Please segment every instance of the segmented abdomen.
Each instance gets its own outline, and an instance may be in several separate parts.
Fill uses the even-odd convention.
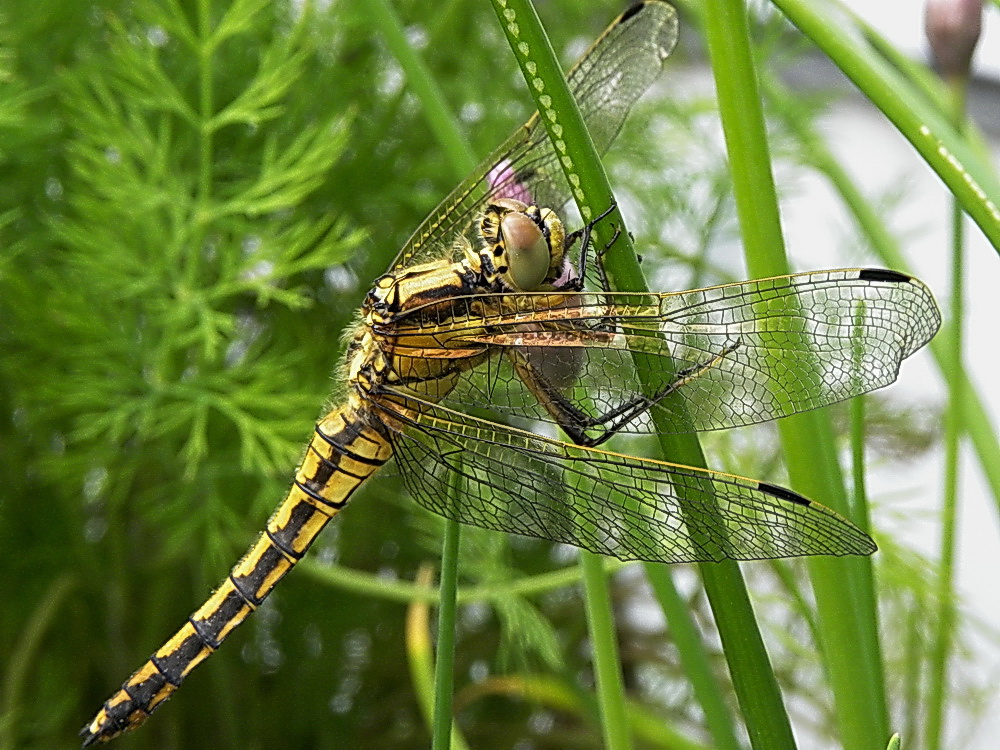
[[[264,531],[209,599],[187,621],[104,705],[91,722],[81,732],[84,746],[107,741],[139,725],[173,693],[190,671],[217,649],[224,639],[263,601],[277,583],[304,554],[328,521],[345,505],[355,490],[391,457],[391,446],[378,430],[370,426],[353,408],[347,406],[332,410],[318,424],[286,498],[270,518]]]

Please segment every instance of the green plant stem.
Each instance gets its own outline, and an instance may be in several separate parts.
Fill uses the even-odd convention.
[[[429,608],[426,602],[415,599],[409,603],[406,619],[406,643],[410,676],[419,707],[426,722],[433,732],[439,703],[435,676],[440,673],[436,668],[430,636],[429,617]],[[433,581],[433,574],[429,566],[422,566],[417,572],[414,586],[426,589],[430,594]],[[468,750],[467,743],[455,727],[450,727],[450,746],[456,750]],[[441,733],[435,733],[433,742],[437,743]]]
[[[872,528],[867,490],[865,449],[866,441],[866,425],[865,418],[866,396],[859,396],[850,402],[852,491],[849,500],[851,517],[860,528],[871,534]],[[856,567],[856,587],[863,601],[871,606],[864,617],[859,618],[858,624],[863,630],[861,644],[869,650],[868,659],[870,663],[883,666],[878,617],[878,593],[874,565],[867,563]],[[888,711],[888,700],[885,694],[885,672],[881,670],[877,675],[870,675],[867,688],[882,702],[882,706]],[[817,638],[817,643],[822,643],[822,638]]]
[[[737,750],[741,747],[736,738],[732,719],[720,686],[712,671],[711,664],[700,634],[690,612],[675,587],[670,569],[665,565],[645,565],[646,574],[655,596],[669,623],[669,634],[680,655],[685,674],[705,715],[705,725],[712,738],[712,746],[717,750]]]
[[[433,750],[447,750],[450,746],[453,707],[454,679],[455,631],[457,610],[456,603],[458,557],[460,534],[460,523],[449,521],[446,525],[441,559],[440,602],[438,613],[438,629],[435,671],[435,697],[432,730]]]
[[[937,599],[938,610],[929,673],[927,719],[924,734],[928,749],[937,750],[941,747],[947,696],[949,657],[952,649],[956,616],[954,602],[954,574],[956,547],[956,528],[961,434],[964,409],[963,377],[949,379],[949,406],[946,414],[944,444],[945,459],[940,556],[938,564]],[[962,372],[962,353],[964,310],[964,271],[963,210],[957,199],[952,200],[952,256],[951,305],[952,335],[948,352],[952,372]],[[953,78],[947,81],[953,98],[952,114],[958,129],[964,120],[967,79]]]
[[[865,415],[865,396],[860,396],[850,401],[850,433],[853,506],[856,520],[860,521],[861,528],[870,531],[870,520],[868,510],[866,479],[865,438],[866,434]]]
[[[988,164],[983,162],[948,120],[907,78],[882,57],[861,33],[851,14],[834,2],[819,3],[814,0],[774,0],[774,4],[842,70],[858,87],[893,123],[945,183],[970,217],[976,222],[995,248],[1000,253],[1000,184]]]
[[[624,697],[624,685],[620,669],[613,613],[607,579],[604,572],[600,556],[584,550],[581,554],[580,564],[583,574],[587,618],[593,651],[593,658],[597,682],[597,692],[601,712],[604,746],[610,750],[627,750],[632,747],[632,740]]]
[[[705,3],[702,18],[713,70],[734,185],[736,202],[751,275],[768,275],[784,272],[779,258],[776,265],[766,253],[766,248],[783,248],[777,205],[750,47],[746,11],[740,0],[711,0]],[[761,641],[759,649],[734,629],[730,643],[723,642],[753,748],[786,748],[795,746],[791,728],[776,679]],[[731,610],[723,603],[711,602],[716,620],[729,619]],[[756,680],[764,683],[765,690],[758,689],[751,670],[753,661],[757,661]],[[750,611],[749,600],[744,589],[740,597],[747,599],[743,606]],[[720,621],[720,636],[724,630]]]
[[[300,562],[297,568],[313,578],[330,586],[368,596],[408,604],[415,601],[437,602],[441,596],[439,591],[405,581],[389,581],[372,573],[340,566],[332,566],[307,558]],[[523,597],[536,595],[579,583],[583,575],[581,567],[569,567],[545,573],[526,577],[513,581],[462,587],[457,590],[457,600],[459,604],[507,598],[512,596]],[[628,564],[613,558],[604,558],[602,562],[607,576]]]
[[[461,180],[475,167],[476,161],[474,154],[451,112],[443,94],[435,79],[422,59],[413,49],[406,37],[402,23],[388,0],[371,0],[367,5],[372,23],[377,27],[391,53],[405,73],[408,85],[421,103],[422,111],[437,141],[454,172],[457,180]]]
[[[788,272],[773,180],[754,62],[751,51],[746,9],[740,0],[707,0],[703,17],[704,29],[713,71],[743,240],[750,274],[754,276],[774,275]],[[745,111],[746,119],[739,117]]]
[[[923,633],[924,625],[918,617],[906,617],[899,627],[900,639],[905,645],[902,674],[904,689],[900,697],[904,712],[897,728],[903,737],[918,737],[922,731],[924,700],[926,682],[923,678],[925,673],[926,653],[925,641]]]
[[[744,5],[738,0],[711,0],[705,3],[703,18],[716,85],[748,268],[752,277],[788,273],[767,143],[764,120]],[[845,748],[866,748],[888,736],[888,720],[869,560],[829,560],[817,558],[808,561],[816,599],[822,648],[833,693],[841,740]],[[819,498],[843,513],[850,514],[827,415],[813,412],[782,420],[779,427],[792,484],[808,496]],[[793,743],[780,698],[776,695],[768,721],[780,710],[785,730],[783,742]],[[751,740],[758,747],[777,747],[774,741],[763,743],[751,727]]]
[[[754,615],[748,592],[737,564],[730,561],[714,564],[700,564],[700,570],[729,668],[732,681],[752,747],[756,750],[794,748],[794,739],[779,687]]]

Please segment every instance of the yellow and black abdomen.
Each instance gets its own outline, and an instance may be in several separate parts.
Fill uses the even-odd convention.
[[[350,405],[329,412],[318,424],[287,496],[271,517],[263,533],[207,601],[189,619],[105,704],[83,731],[84,746],[111,739],[139,725],[173,693],[190,671],[216,650],[224,639],[265,599],[277,582],[296,564],[331,518],[346,504],[355,490],[391,457],[391,447],[383,432],[373,426],[362,412]]]

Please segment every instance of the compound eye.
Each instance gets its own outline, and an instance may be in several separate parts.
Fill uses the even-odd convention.
[[[549,272],[551,261],[551,254],[547,239],[537,224],[524,214],[519,212],[512,212],[505,215],[500,221],[500,232],[506,252],[509,279],[516,289],[527,291],[534,291],[542,284]]]

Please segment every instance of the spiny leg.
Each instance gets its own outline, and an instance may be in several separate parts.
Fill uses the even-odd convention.
[[[593,228],[601,221],[610,215],[617,207],[617,201],[612,201],[611,205],[602,213],[585,224],[582,228],[568,234],[565,239],[564,247],[567,251],[578,239],[582,243],[576,277],[567,290],[579,291],[583,289],[587,267],[587,260],[592,244],[591,236]],[[602,264],[599,261],[596,265],[599,283],[602,291],[610,291],[610,284]],[[622,231],[616,225],[613,236],[605,248],[596,253],[598,261],[617,240]]]
[[[577,406],[543,376],[523,352],[515,352],[513,358],[515,369],[542,406],[549,412],[563,430],[576,444],[588,447],[599,446],[624,429],[631,422],[686,385],[702,375],[739,348],[741,342],[737,339],[706,361],[680,370],[672,381],[650,396],[638,395],[619,405],[596,416],[590,415]],[[603,430],[598,436],[590,436],[587,432],[599,427]]]

